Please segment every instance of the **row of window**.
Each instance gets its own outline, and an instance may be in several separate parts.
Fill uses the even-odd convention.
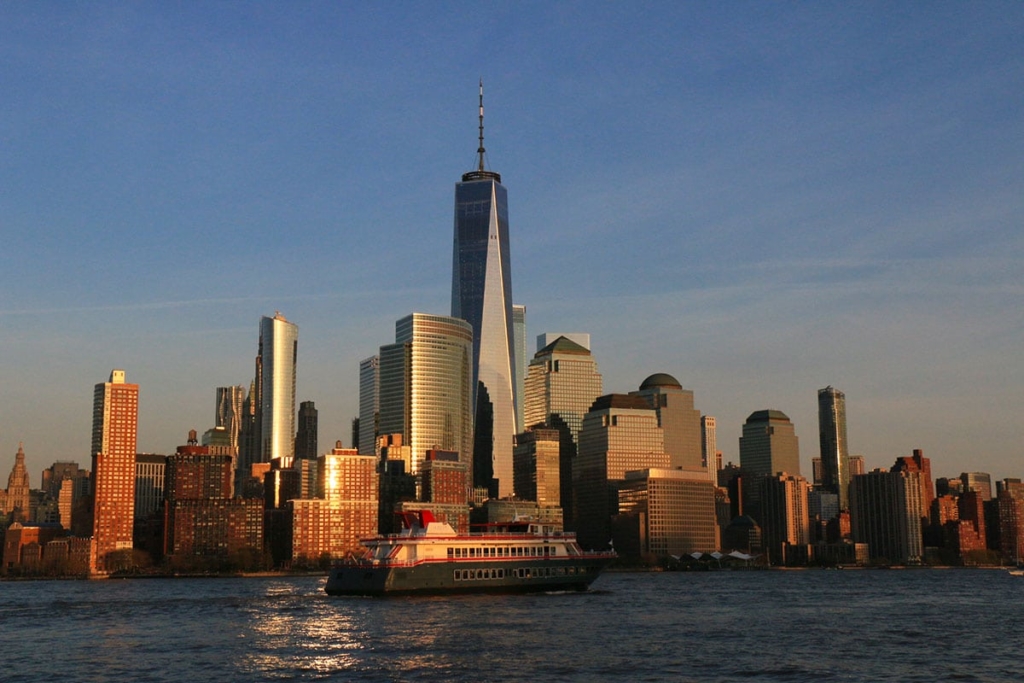
[[[447,548],[447,554],[449,558],[503,557],[532,557],[549,556],[555,554],[550,546],[530,546],[526,547],[510,546],[493,546],[461,548]]]
[[[573,575],[585,573],[586,568],[570,567],[541,567],[539,568],[517,568],[508,570],[508,577],[524,579]],[[503,567],[495,569],[473,569],[455,570],[453,574],[455,581],[489,580],[496,579],[502,579],[506,577],[506,571]]]

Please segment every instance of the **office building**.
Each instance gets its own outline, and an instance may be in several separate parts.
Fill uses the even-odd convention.
[[[526,374],[527,360],[526,356],[527,352],[526,305],[513,304],[512,313],[513,327],[515,376],[514,393],[514,400],[516,407],[516,433],[525,430],[527,426],[524,421],[524,382]]]
[[[455,188],[455,209],[451,316],[470,323],[472,334],[472,403],[477,441],[473,468],[475,485],[488,487],[500,497],[511,495],[513,491],[513,438],[517,430],[517,408],[515,404],[515,345],[513,319],[512,278],[509,245],[507,192],[499,174],[485,169],[485,152],[483,142],[483,89],[480,85],[478,168],[465,174]]]
[[[290,467],[294,457],[296,409],[296,368],[298,327],[278,312],[272,317],[261,318],[258,358],[257,396],[259,404],[257,411],[259,421],[260,445],[259,462],[281,461],[282,468]]]
[[[556,337],[538,351],[530,363],[524,384],[524,417],[528,428],[544,427],[557,430],[559,434],[559,503],[563,510],[567,527],[572,529],[572,468],[577,455],[579,435],[583,420],[593,403],[602,393],[602,377],[589,349],[563,335]]]
[[[850,455],[848,461],[850,476],[852,480],[852,477],[866,472],[864,455]]]
[[[137,454],[135,462],[135,519],[146,519],[158,513],[162,515],[164,499],[166,456],[155,454]]]
[[[664,434],[664,450],[670,457],[671,468],[682,469],[692,472],[704,472],[709,480],[713,480],[714,471],[710,472],[704,464],[702,448],[701,415],[694,407],[693,391],[683,389],[680,383],[671,375],[664,373],[657,373],[650,376],[643,381],[638,391],[632,393],[645,399],[655,411],[658,417],[658,423]]]
[[[716,511],[715,484],[700,472],[671,469],[648,468],[643,470],[627,472],[617,489],[618,513],[611,524],[615,550],[622,556],[635,558],[662,559],[672,555],[679,556],[696,552],[709,553],[719,550],[719,535]]]
[[[134,489],[139,389],[138,385],[126,383],[124,370],[115,369],[111,373],[109,381],[95,385],[94,394],[92,436],[93,506],[93,539],[90,562],[90,573],[104,574],[122,567],[133,547]]]
[[[717,480],[717,473],[721,466],[721,453],[717,449],[716,418],[708,415],[703,415],[701,418],[701,440],[702,466],[710,472],[715,474],[714,480]]]
[[[788,416],[781,411],[769,409],[754,412],[746,420],[739,442],[740,464],[746,476],[753,477],[764,475],[772,475],[782,472],[793,475],[800,474],[798,438]]]
[[[457,453],[436,449],[429,449],[426,454],[421,473],[421,501],[447,505],[466,505],[470,499],[471,485],[470,469],[467,463],[460,462]]]
[[[818,391],[819,444],[821,463],[821,484],[828,490],[839,494],[840,509],[848,509],[849,468],[845,402],[845,394],[830,385]]]
[[[25,522],[29,521],[30,503],[30,479],[25,463],[25,455],[23,446],[20,442],[15,458],[15,462],[9,475],[6,493],[6,502],[0,509],[0,522],[5,521],[2,514],[7,513],[13,521],[20,521]]]
[[[315,460],[318,456],[318,412],[313,401],[305,401],[300,404],[298,415],[298,422],[295,440],[295,459]]]
[[[919,494],[922,502],[922,527],[928,527],[932,505],[935,495],[931,471],[930,459],[923,456],[923,451],[919,449],[913,449],[912,456],[897,458],[890,470],[894,471],[913,472],[920,473],[919,482],[921,489]]]
[[[808,493],[811,486],[801,475],[778,474],[758,478],[757,485],[760,490],[760,522],[763,548],[768,554],[772,564],[783,565],[806,561],[807,555],[806,548],[811,542]]]
[[[655,412],[644,398],[633,395],[609,394],[597,398],[584,418],[580,433],[579,450],[573,473],[574,522],[579,542],[587,549],[606,549],[611,538],[611,516],[618,511],[617,489],[626,476],[626,472],[650,469],[669,469],[671,460],[664,450],[664,437]]]
[[[381,435],[401,434],[401,443],[410,447],[411,467],[405,474],[418,474],[428,450],[434,448],[457,452],[461,461],[473,465],[473,430],[471,406],[472,328],[465,321],[450,317],[414,313],[396,322],[396,343],[380,348],[379,430]]]
[[[517,435],[514,454],[514,487],[518,498],[536,502],[542,506],[561,506],[560,461],[560,434],[558,430],[540,427],[535,427]]]
[[[983,472],[965,472],[960,474],[960,480],[963,492],[974,491],[978,492],[982,501],[987,501],[993,498],[992,489],[991,475]]]
[[[921,521],[923,514],[923,503],[921,496],[921,472],[893,471],[878,469],[852,478],[850,488],[850,507],[852,534],[854,542],[868,544],[870,559],[879,562],[897,564],[915,564],[920,562],[923,554],[923,539]]]
[[[379,435],[379,395],[380,391],[379,356],[375,355],[361,361],[359,365],[359,427],[358,442],[353,442],[359,453],[365,455],[375,455],[376,440]]]

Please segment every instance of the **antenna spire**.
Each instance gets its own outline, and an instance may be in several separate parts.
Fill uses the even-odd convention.
[[[485,154],[484,141],[484,116],[483,93],[482,77],[479,82],[479,146],[477,152],[479,156],[478,171],[484,171],[484,158]]]

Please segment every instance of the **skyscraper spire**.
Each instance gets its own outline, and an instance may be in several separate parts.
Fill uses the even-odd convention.
[[[479,146],[477,151],[479,156],[478,167],[478,171],[482,172],[485,170],[484,163],[485,152],[484,143],[484,116],[482,77],[479,82]]]

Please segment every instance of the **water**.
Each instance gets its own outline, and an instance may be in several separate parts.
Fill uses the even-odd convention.
[[[1019,649],[1024,639],[1024,580],[996,570],[892,570],[888,571],[787,571],[641,574],[604,574],[588,593],[442,598],[332,598],[322,593],[323,577],[0,583],[0,679],[8,683],[64,681],[588,681],[1014,681],[1024,679]]]

